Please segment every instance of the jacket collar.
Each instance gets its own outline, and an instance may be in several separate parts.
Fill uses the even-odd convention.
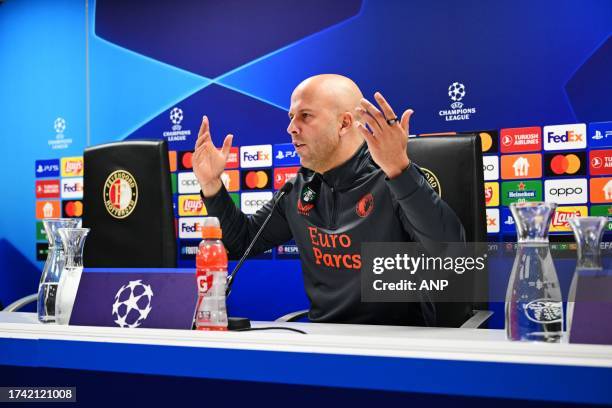
[[[341,190],[347,189],[355,184],[355,182],[363,176],[370,173],[372,170],[378,168],[371,159],[371,157],[366,144],[365,140],[352,157],[342,164],[320,175],[323,181],[329,186]]]

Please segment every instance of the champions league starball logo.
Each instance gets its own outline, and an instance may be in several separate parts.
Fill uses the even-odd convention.
[[[458,82],[452,82],[448,88],[448,96],[452,102],[450,106],[450,110],[439,110],[439,116],[444,117],[445,121],[469,120],[471,116],[476,113],[476,108],[471,107],[467,108],[464,108],[464,103],[460,102],[465,98],[467,93],[465,84]]]
[[[54,124],[54,128],[55,132],[59,135],[63,135],[64,132],[66,128],[66,123],[65,119],[59,117],[55,119]]]
[[[170,111],[170,116],[169,114],[170,119],[174,126],[171,128],[174,130],[179,130],[183,127],[179,126],[183,119],[183,112],[180,108],[176,107]]]
[[[121,287],[116,294],[114,303],[112,307],[112,314],[114,318],[114,322],[120,327],[134,328],[139,327],[148,316],[152,309],[151,305],[151,301],[154,294],[150,286],[141,282],[143,280],[134,280]]]
[[[183,130],[181,124],[184,118],[184,114],[181,108],[175,107],[170,110],[169,114],[169,118],[172,124],[171,131],[163,131],[163,137],[167,139],[168,142],[172,142],[183,141],[187,140],[187,137],[191,135],[191,131],[189,129]]]

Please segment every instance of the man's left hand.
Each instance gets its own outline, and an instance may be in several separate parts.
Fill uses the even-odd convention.
[[[381,110],[364,98],[361,99],[361,106],[356,109],[362,115],[358,127],[367,142],[369,151],[374,161],[390,179],[397,177],[410,163],[407,153],[407,145],[409,130],[409,121],[414,110],[408,109],[402,115],[399,121],[393,110],[380,92],[376,92],[374,96]],[[366,128],[366,123],[370,129]]]

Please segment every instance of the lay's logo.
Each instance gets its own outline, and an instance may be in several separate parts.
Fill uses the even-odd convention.
[[[83,177],[84,164],[83,157],[66,157],[61,159],[61,177]]]
[[[565,206],[561,207],[557,207],[551,223],[550,232],[571,232],[571,228],[568,223],[569,219],[576,217],[580,217],[587,216],[588,210],[586,206]]]
[[[178,207],[179,216],[207,216],[207,211],[199,195],[179,195],[178,200]]]

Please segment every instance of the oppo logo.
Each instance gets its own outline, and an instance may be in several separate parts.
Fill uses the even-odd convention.
[[[483,171],[493,171],[495,170],[495,166],[492,164],[484,164],[483,167]]]
[[[264,205],[270,200],[260,199],[253,199],[249,200],[245,200],[244,203],[245,205],[250,206],[255,206],[259,207]]]
[[[553,196],[567,196],[577,194],[582,194],[583,190],[582,188],[578,187],[574,188],[570,187],[571,188],[551,188],[547,193]]]
[[[185,179],[181,180],[181,185],[186,186],[194,186],[198,185],[198,183],[197,179]]]

